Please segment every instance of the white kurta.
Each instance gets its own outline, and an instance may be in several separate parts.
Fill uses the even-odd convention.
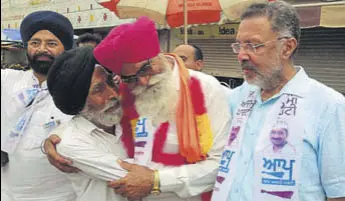
[[[30,107],[34,108],[32,117],[26,128],[22,137],[20,140],[16,150],[13,154],[9,154],[9,163],[5,166],[1,168],[1,199],[7,201],[75,201],[75,196],[71,183],[67,177],[49,163],[46,157],[41,151],[40,146],[42,141],[46,138],[53,127],[44,127],[45,124],[59,119],[62,122],[71,120],[71,116],[65,115],[56,108],[51,96],[47,95],[43,100],[37,103],[33,103]],[[7,69],[1,71],[1,138],[2,142],[18,120],[18,109],[13,101],[13,97],[21,90],[32,87],[37,81],[33,75],[32,71],[20,71]],[[46,88],[46,82],[41,85]]]
[[[157,200],[162,201],[200,201],[200,194],[212,190],[217,172],[220,158],[224,146],[229,132],[230,116],[225,93],[223,88],[215,78],[200,72],[190,70],[190,74],[200,80],[203,92],[205,97],[205,101],[214,136],[214,143],[212,148],[208,154],[207,160],[193,164],[183,165],[179,167],[170,167],[155,163],[149,163],[148,166],[153,169],[159,169],[161,189],[162,193],[159,195],[152,195],[142,199],[144,201],[153,201]],[[105,133],[95,127],[94,125],[82,118],[78,117],[73,119],[64,130],[60,134],[62,141],[57,147],[59,153],[73,160],[75,166],[82,170],[85,173],[71,174],[73,185],[81,201],[93,201],[96,195],[99,200],[116,201],[121,199],[113,195],[113,189],[108,189],[105,182],[122,177],[126,174],[116,163],[117,158],[124,156],[124,148],[120,145],[119,134],[117,137]],[[179,148],[176,131],[176,127],[174,122],[170,122],[170,125],[166,142],[164,146],[164,152],[171,153],[178,153]]]
[[[206,160],[193,164],[185,165],[178,167],[165,167],[159,171],[162,196],[167,193],[170,194],[168,198],[160,198],[159,200],[185,200],[192,201],[201,200],[199,194],[212,190],[215,181],[222,152],[226,142],[229,131],[231,116],[230,116],[227,102],[228,98],[228,94],[224,93],[224,88],[214,77],[197,71],[189,70],[190,76],[193,76],[199,80],[204,94],[207,113],[211,123],[212,130],[214,137],[214,143],[210,151]],[[176,131],[176,127],[170,126],[167,137],[167,141],[163,151],[170,153],[178,153],[178,143]],[[173,76],[177,76],[176,68],[174,68]]]
[[[115,194],[112,188],[107,188],[107,182],[115,180],[125,176],[127,172],[120,167],[117,162],[118,159],[126,159],[127,155],[120,139],[122,131],[118,125],[116,128],[116,136],[109,134],[98,128],[89,121],[84,118],[76,115],[71,121],[54,131],[54,134],[58,134],[62,140],[56,147],[59,154],[72,160],[74,166],[80,169],[81,171],[77,173],[67,173],[66,176],[69,177],[72,182],[73,188],[77,195],[78,201],[93,201],[97,200],[104,201],[115,201],[126,200],[120,196]]]

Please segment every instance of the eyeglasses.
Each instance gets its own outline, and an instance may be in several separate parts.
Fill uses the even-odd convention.
[[[101,67],[104,71],[104,72],[106,75],[106,83],[111,87],[117,89],[118,87],[118,83],[115,83],[113,77],[114,79],[115,74],[111,71],[108,69],[104,67],[99,65],[99,67]]]
[[[155,74],[153,73],[152,72],[151,61],[149,58],[146,63],[142,65],[138,72],[134,75],[125,76],[121,76],[121,79],[124,83],[131,84],[138,82],[139,77],[143,77]]]
[[[246,43],[232,43],[231,46],[235,54],[239,54],[242,46],[244,50],[247,53],[253,53],[255,54],[258,48],[263,47],[267,44],[269,43],[278,41],[282,39],[286,39],[289,37],[280,37],[275,40],[268,41],[260,44]]]

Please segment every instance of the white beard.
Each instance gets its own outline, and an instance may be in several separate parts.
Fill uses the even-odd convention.
[[[262,89],[266,90],[270,90],[276,88],[281,82],[282,71],[282,67],[280,66],[276,66],[272,69],[270,69],[270,71],[268,73],[264,74],[257,74],[257,75],[252,82],[253,83],[248,82],[249,84],[253,84],[260,87]]]
[[[86,105],[82,113],[83,116],[87,119],[95,124],[98,124],[109,127],[115,125],[119,124],[122,117],[122,109],[118,101],[114,100],[115,101],[108,102],[108,103],[104,108],[100,110],[96,110],[90,109],[90,107]]]
[[[244,67],[251,70],[255,73],[256,76],[254,78],[248,79],[245,75],[244,78],[249,84],[255,85],[265,90],[270,90],[274,89],[279,86],[279,85],[282,81],[282,77],[283,67],[280,63],[272,63],[271,67],[264,70],[265,71],[261,70],[259,72],[258,68],[248,61],[245,61],[247,62],[241,64],[243,69],[243,67]],[[275,60],[279,61],[279,56],[277,53],[277,59]]]
[[[173,80],[172,71],[170,67],[166,67],[165,72],[157,75],[155,75],[150,78],[148,86],[137,86],[133,91],[136,100],[135,103],[136,109],[140,116],[148,117],[156,125],[164,122],[173,120],[175,118],[177,101],[178,101],[178,95],[176,85]]]
[[[276,55],[276,61],[272,63],[270,68],[266,69],[269,70],[265,72],[261,72],[261,74],[257,76],[254,84],[258,86],[262,89],[267,90],[272,90],[278,87],[282,81],[283,69],[283,67],[280,61],[280,58],[278,52]]]

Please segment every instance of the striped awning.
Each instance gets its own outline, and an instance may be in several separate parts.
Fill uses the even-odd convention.
[[[338,2],[328,3],[303,4],[297,4],[293,6],[296,7],[296,8],[301,20],[301,27],[307,28],[310,27],[319,27],[317,26],[326,27],[332,27],[334,28],[345,27],[345,1],[336,1]]]

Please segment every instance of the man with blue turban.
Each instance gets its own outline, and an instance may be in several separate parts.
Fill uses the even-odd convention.
[[[47,74],[56,56],[60,55],[64,51],[72,48],[73,44],[73,28],[71,22],[64,16],[55,12],[49,11],[39,11],[27,15],[22,21],[20,29],[22,39],[27,50],[27,57],[32,70],[28,71],[19,71],[7,69],[1,71],[1,151],[8,154],[8,158],[7,163],[2,163],[1,174],[1,200],[10,201],[26,201],[30,200],[41,201],[75,201],[76,198],[71,183],[65,175],[49,164],[40,148],[40,144],[47,136],[49,132],[63,122],[71,119],[71,116],[65,115],[57,109],[47,88]]]

